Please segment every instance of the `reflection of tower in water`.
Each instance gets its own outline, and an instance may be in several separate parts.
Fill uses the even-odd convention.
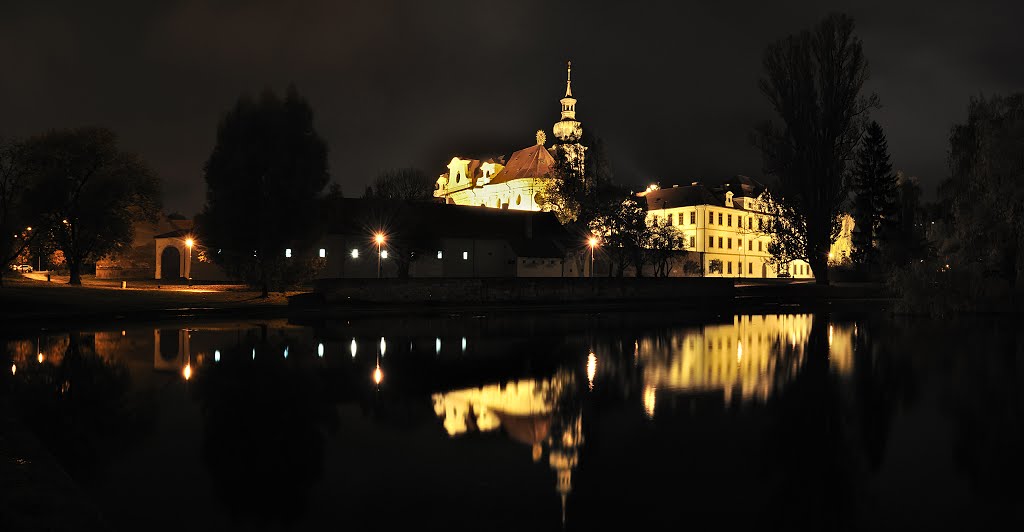
[[[572,474],[579,462],[579,450],[583,443],[581,412],[578,405],[573,407],[571,398],[575,389],[575,377],[570,371],[560,371],[550,379],[524,379],[437,394],[432,395],[435,412],[451,437],[474,432],[488,432],[503,428],[509,438],[530,446],[533,462],[541,462],[546,449],[548,456],[548,465],[556,474],[556,490],[561,500],[563,525],[568,497],[572,490]]]

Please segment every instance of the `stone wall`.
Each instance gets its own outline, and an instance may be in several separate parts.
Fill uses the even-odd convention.
[[[733,279],[683,278],[448,278],[411,278],[407,279],[320,279],[315,282],[313,290],[329,303],[543,303],[587,302],[699,300],[703,298],[732,299],[734,292]]]

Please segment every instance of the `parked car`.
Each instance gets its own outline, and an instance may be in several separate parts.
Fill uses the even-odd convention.
[[[17,264],[16,271],[23,272],[30,272],[34,271],[33,267],[31,265],[25,264],[20,264],[22,265],[18,265]]]

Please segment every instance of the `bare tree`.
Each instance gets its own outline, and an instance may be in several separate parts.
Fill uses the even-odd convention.
[[[394,200],[427,200],[433,198],[433,183],[426,173],[414,167],[382,171],[374,181],[372,186],[368,187],[364,196],[368,198]]]
[[[38,226],[33,227],[33,218],[25,207],[25,198],[29,176],[20,147],[15,141],[0,139],[0,263],[0,285],[2,285],[3,276],[11,264],[29,248],[38,233],[44,232],[44,228]]]
[[[773,237],[768,249],[775,264],[784,264],[801,258],[811,264],[817,283],[828,284],[828,255],[830,247],[840,231],[840,214],[847,198],[849,189],[848,162],[852,159],[869,111],[879,106],[877,96],[862,97],[861,92],[868,75],[868,65],[863,53],[861,41],[854,34],[854,21],[846,15],[832,14],[811,29],[788,37],[769,46],[763,55],[764,76],[759,83],[760,90],[766,96],[781,120],[781,126],[769,121],[758,128],[758,145],[762,152],[766,173],[778,177],[778,185],[771,190],[766,203],[768,231]]]

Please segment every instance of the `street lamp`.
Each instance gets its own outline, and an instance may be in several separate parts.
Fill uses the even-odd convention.
[[[191,260],[192,248],[194,244],[194,241],[192,237],[188,237],[185,242],[187,249],[187,256],[185,268],[185,272],[189,287],[191,285]]]
[[[385,236],[382,232],[377,232],[374,237],[374,239],[378,249],[378,259],[377,278],[381,278],[381,248],[385,241]]]
[[[591,251],[591,262],[590,277],[593,278],[594,268],[595,247],[598,245],[599,242],[596,236],[591,236],[588,241]]]

